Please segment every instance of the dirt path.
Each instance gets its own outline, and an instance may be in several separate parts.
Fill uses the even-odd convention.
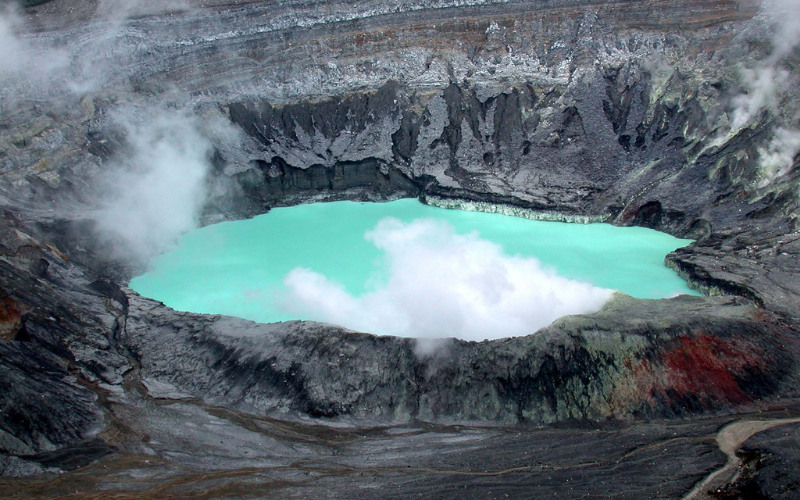
[[[716,437],[719,448],[727,457],[727,463],[721,468],[712,473],[694,487],[682,500],[690,500],[707,498],[706,491],[735,481],[738,476],[741,463],[740,459],[736,456],[736,451],[749,439],[756,434],[780,426],[800,422],[800,418],[786,418],[773,420],[744,420],[733,422],[721,428]]]

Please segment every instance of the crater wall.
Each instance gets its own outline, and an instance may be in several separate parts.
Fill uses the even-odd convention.
[[[0,378],[16,389],[0,393],[0,452],[11,456],[50,452],[88,441],[120,450],[140,449],[120,437],[146,433],[130,412],[132,394],[168,401],[187,400],[257,415],[351,423],[412,421],[522,423],[628,422],[735,412],[792,404],[797,396],[797,315],[800,305],[797,168],[768,180],[758,159],[790,116],[791,107],[763,108],[744,127],[732,128],[736,97],[746,91],[736,64],[756,64],[769,55],[769,23],[757,15],[759,5],[746,1],[594,2],[590,1],[326,2],[191,2],[190,8],[150,7],[144,2],[117,18],[102,17],[97,4],[55,0],[27,11],[28,41],[65,46],[76,62],[90,61],[103,76],[74,69],[27,94],[12,82],[4,86],[0,131],[0,267]],[[153,107],[191,113],[211,142],[202,223],[249,217],[281,205],[337,199],[383,200],[410,196],[649,227],[699,240],[667,257],[667,263],[710,296],[651,301],[617,297],[596,315],[567,317],[527,337],[479,343],[452,341],[432,355],[419,355],[413,340],[373,336],[315,323],[257,325],[241,320],[175,312],[126,288],[125,283],[142,263],[124,258],[94,236],[98,179],[128,151],[133,138],[114,118],[118,110]],[[796,72],[797,52],[782,63],[788,72]],[[224,122],[229,133],[215,135],[211,124]],[[74,95],[75,82],[89,85]]]

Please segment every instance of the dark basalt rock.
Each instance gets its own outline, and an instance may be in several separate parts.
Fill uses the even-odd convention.
[[[762,311],[735,299],[678,298],[664,301],[639,301],[619,295],[598,314],[563,319],[531,336],[488,342],[448,341],[430,356],[415,355],[415,340],[388,337],[376,337],[311,323],[260,325],[232,318],[211,317],[201,323],[191,315],[173,312],[144,299],[135,299],[123,341],[141,364],[143,380],[156,380],[218,405],[269,414],[292,412],[329,417],[346,415],[377,420],[403,420],[527,422],[595,421],[613,418],[684,416],[753,403],[784,391],[794,392],[795,360],[778,339],[794,334],[792,328],[776,326]],[[643,319],[657,315],[657,323]]]
[[[102,423],[102,414],[95,402],[95,393],[80,385],[68,371],[68,365],[46,350],[36,348],[27,342],[1,342],[0,347],[0,382],[4,388],[0,397],[0,452],[17,455],[29,455],[43,450],[48,451],[62,447],[100,430]]]
[[[734,1],[596,4],[584,2],[401,2],[387,11],[374,2],[347,2],[347,12],[323,2],[201,2],[205,8],[166,15],[139,5],[113,42],[130,57],[110,70],[108,86],[63,109],[47,110],[47,98],[0,114],[0,423],[0,475],[49,474],[103,460],[111,470],[101,484],[124,490],[113,478],[118,469],[161,482],[137,456],[158,457],[178,496],[184,484],[203,484],[223,495],[248,496],[208,470],[274,474],[280,484],[294,484],[295,475],[321,474],[305,495],[370,497],[351,493],[354,470],[397,488],[396,498],[436,491],[443,497],[464,496],[458,486],[519,496],[546,491],[575,478],[572,498],[589,493],[613,497],[619,477],[620,497],[677,497],[725,461],[707,436],[736,413],[795,405],[798,397],[798,313],[800,306],[797,172],[759,188],[758,155],[776,126],[767,113],[728,138],[721,123],[732,91],[731,62],[745,57],[732,38],[754,24],[755,4]],[[307,321],[260,325],[234,318],[176,312],[125,287],[140,262],[122,261],[95,239],[90,181],[125,150],[128,139],[109,117],[116,107],[155,99],[228,121],[242,133],[236,144],[213,144],[211,186],[204,222],[253,216],[276,206],[339,199],[448,198],[649,227],[699,241],[668,256],[666,262],[709,296],[646,301],[618,295],[598,314],[567,317],[529,336],[488,342],[444,341],[437,349],[410,339],[380,337]],[[789,466],[791,447],[771,434],[753,445],[756,466],[730,492],[776,497],[789,484],[778,470]],[[92,14],[91,4],[48,3],[29,19],[44,40],[99,36],[82,20]],[[448,452],[442,455],[404,448],[418,433]],[[641,61],[655,55],[673,58],[666,77]],[[513,433],[544,457],[549,464],[531,463]],[[242,457],[239,447],[259,456],[261,470]],[[386,442],[402,450],[401,459],[380,450]],[[615,432],[632,448],[611,450]],[[174,103],[173,87],[187,91],[187,102]],[[592,455],[593,444],[616,462],[605,462]],[[471,443],[479,467],[457,443]],[[406,481],[408,461],[420,464]],[[493,455],[499,468],[484,467]]]
[[[795,498],[800,490],[800,459],[800,425],[795,424],[778,427],[764,432],[748,440],[739,453],[743,460],[744,466],[742,472],[734,483],[714,493],[713,497],[721,500],[742,498],[763,499],[786,499]]]

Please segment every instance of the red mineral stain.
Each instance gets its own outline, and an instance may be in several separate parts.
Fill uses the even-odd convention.
[[[678,402],[684,398],[696,399],[710,406],[717,404],[735,405],[744,403],[752,399],[741,387],[737,379],[753,371],[763,371],[765,367],[763,351],[742,338],[722,339],[713,335],[702,333],[695,336],[685,336],[678,339],[673,346],[654,360],[626,360],[625,366],[630,369],[630,376],[622,378],[615,389],[612,399],[614,412],[621,412],[643,403],[654,406],[657,400]]]
[[[695,337],[682,337],[675,348],[664,353],[661,361],[667,375],[666,380],[667,386],[681,396],[689,396],[694,395],[701,398],[733,404],[739,404],[751,399],[741,388],[737,380],[737,375],[743,375],[748,367],[761,368],[763,364],[760,350],[740,339],[730,343],[712,335],[702,334]]]
[[[22,326],[22,316],[27,310],[23,305],[7,296],[0,299],[0,340],[10,341],[14,339]]]

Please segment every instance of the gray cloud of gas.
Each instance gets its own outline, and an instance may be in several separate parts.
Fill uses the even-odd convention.
[[[760,114],[766,110],[779,120],[770,141],[759,149],[759,165],[761,173],[760,187],[764,187],[788,173],[793,166],[795,157],[800,149],[799,109],[792,101],[792,92],[796,90],[798,82],[786,67],[786,61],[800,45],[800,0],[772,0],[763,3],[759,19],[771,34],[771,49],[768,55],[749,67],[743,67],[739,69],[740,84],[746,92],[735,97],[732,101],[734,108],[730,116],[730,130],[734,133],[758,119]]]
[[[229,148],[238,141],[238,131],[217,111],[199,111],[187,94],[174,84],[165,92],[136,95],[135,101],[113,97],[117,90],[129,91],[136,58],[138,32],[131,18],[152,14],[179,13],[189,9],[186,0],[156,1],[100,0],[89,23],[80,26],[82,37],[68,29],[36,33],[26,28],[25,13],[13,5],[6,5],[0,14],[0,113],[34,104],[45,112],[76,106],[80,99],[96,94],[109,95],[102,113],[102,132],[121,137],[121,147],[96,170],[102,172],[91,180],[95,192],[89,212],[97,223],[97,235],[107,248],[113,248],[114,257],[145,261],[149,256],[165,250],[183,233],[197,226],[201,212],[208,198],[208,178],[213,151]]]

